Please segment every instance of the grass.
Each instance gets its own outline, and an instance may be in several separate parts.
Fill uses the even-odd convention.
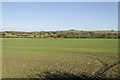
[[[20,78],[37,77],[41,77],[37,74],[41,75],[42,78],[45,73],[45,72],[56,73],[57,75],[56,71],[60,72],[61,74],[63,73],[67,73],[72,74],[76,76],[82,76],[80,75],[84,73],[84,75],[89,77],[95,75],[99,75],[100,72],[98,72],[101,68],[101,72],[104,72],[104,70],[107,70],[108,71],[105,71],[106,76],[103,77],[116,77],[117,71],[118,73],[117,69],[115,69],[117,65],[114,65],[116,66],[109,68],[113,70],[108,70],[109,66],[110,66],[117,62],[118,62],[117,56],[118,50],[118,40],[116,39],[50,39],[46,38],[46,39],[26,38],[27,39],[2,39],[2,46],[3,54],[2,52],[3,70],[3,78]],[[109,74],[109,71],[112,73],[113,74]]]
[[[27,51],[43,52],[74,52],[89,53],[110,53],[108,54],[113,53],[117,53],[118,49],[117,51],[118,44],[117,39],[110,39],[112,40],[106,39],[6,39],[4,40],[3,41],[3,50],[14,50],[18,51],[16,50],[20,51],[18,50]]]

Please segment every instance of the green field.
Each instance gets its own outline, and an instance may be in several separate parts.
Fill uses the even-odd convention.
[[[36,38],[27,38],[25,39],[2,39],[2,60],[3,64],[2,66],[3,72],[2,74],[3,78],[23,78],[36,77],[40,77],[44,78],[46,76],[46,72],[50,74],[47,74],[51,76],[54,75],[59,74],[59,76],[66,77],[66,76],[62,74],[64,73],[76,76],[81,77],[81,78],[85,76],[88,77],[98,77],[102,72],[102,76],[99,77],[103,77],[114,78],[118,77],[118,69],[117,69],[119,64],[117,64],[118,60],[118,54],[117,56],[118,50],[118,39],[56,39],[42,38],[44,39]]]

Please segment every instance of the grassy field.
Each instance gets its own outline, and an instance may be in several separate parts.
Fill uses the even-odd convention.
[[[3,64],[2,66],[3,72],[2,74],[3,78],[27,78],[34,77],[39,78],[37,77],[46,78],[46,76],[52,77],[50,76],[57,77],[78,77],[82,78],[91,77],[103,77],[114,78],[118,77],[118,69],[117,69],[119,64],[117,64],[118,60],[118,54],[117,56],[118,50],[118,40],[116,39],[51,39],[45,38],[47,39],[28,38],[30,39],[2,39],[2,60]],[[63,74],[67,74],[67,76],[65,75]]]

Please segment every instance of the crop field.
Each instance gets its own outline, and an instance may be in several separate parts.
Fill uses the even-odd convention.
[[[59,39],[39,38],[27,38],[7,39],[3,38],[5,39],[2,39],[2,74],[3,78],[42,78],[46,79],[53,78],[91,78],[89,77],[96,78],[117,78],[119,77],[118,72],[118,65],[120,66],[118,59],[118,39],[61,39],[63,38]]]

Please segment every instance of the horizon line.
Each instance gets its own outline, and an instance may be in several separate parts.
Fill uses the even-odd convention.
[[[39,31],[41,30],[37,31],[30,31],[18,30],[8,30],[0,31],[1,32],[11,31],[12,33],[12,31],[15,32],[50,32],[63,31],[73,31],[71,30],[76,31],[113,31],[111,30],[77,30],[72,29],[68,30],[43,30]],[[112,30],[115,31],[120,31],[120,30]]]

